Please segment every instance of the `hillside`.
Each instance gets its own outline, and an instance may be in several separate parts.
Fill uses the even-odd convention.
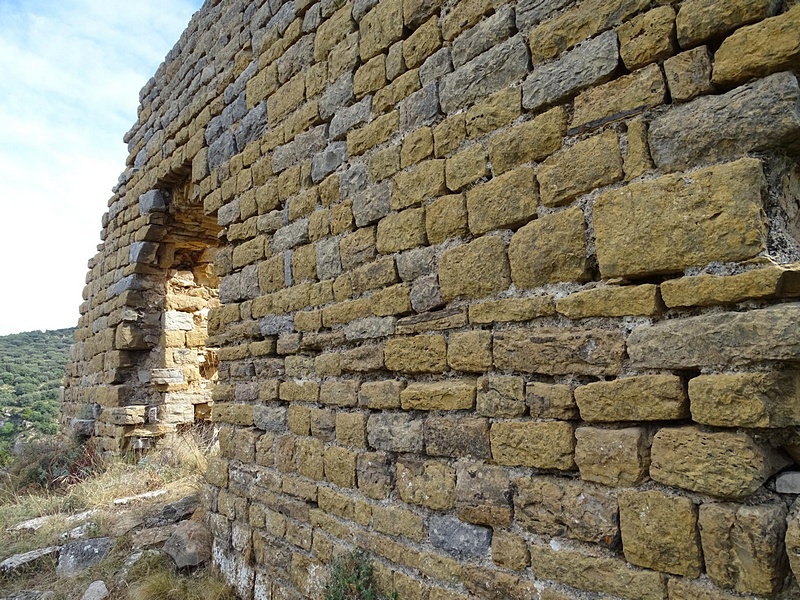
[[[20,432],[33,430],[45,433],[53,433],[57,430],[59,391],[73,338],[74,328],[46,331],[34,331],[4,336],[0,336],[0,465],[4,462],[9,446]]]

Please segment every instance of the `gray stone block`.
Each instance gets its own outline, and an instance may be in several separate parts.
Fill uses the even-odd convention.
[[[339,240],[335,238],[328,238],[316,242],[316,255],[317,275],[320,280],[331,279],[336,277],[341,274],[342,268],[339,249]]]
[[[367,317],[365,318],[356,320],[345,326],[344,330],[347,341],[379,338],[388,336],[394,333],[396,319],[393,317]]]
[[[351,167],[339,176],[340,187],[340,194],[341,198],[345,199],[349,198],[358,192],[366,188],[368,177],[366,164],[359,164]]]
[[[244,267],[241,272],[240,292],[243,299],[252,299],[257,297],[261,294],[258,281],[258,264],[252,264]]]
[[[235,134],[236,145],[238,149],[243,149],[250,143],[260,138],[267,129],[267,105],[266,101],[262,101],[248,112],[241,120]]]
[[[431,274],[435,272],[437,267],[437,258],[436,247],[419,247],[397,255],[396,259],[398,274],[404,282],[413,281],[419,277]]]
[[[576,94],[583,89],[609,80],[619,64],[618,42],[616,32],[608,31],[593,39],[583,43],[554,61],[535,67],[533,72],[522,85],[523,98],[522,103],[526,109],[537,110],[557,103]]]
[[[442,78],[439,92],[442,109],[447,115],[485,98],[489,95],[522,79],[528,71],[529,59],[528,47],[523,36],[517,35],[506,42],[478,56]]]
[[[281,433],[287,431],[287,417],[288,409],[284,406],[278,406],[259,404],[254,407],[253,415],[254,417],[254,424],[257,428],[267,432]]]
[[[240,208],[240,201],[238,197],[219,208],[217,215],[218,224],[223,227],[227,226],[239,220],[241,211]]]
[[[658,168],[668,170],[684,169],[698,164],[739,157],[749,152],[784,146],[799,148],[800,124],[800,91],[796,77],[785,71],[745,85],[719,96],[705,96],[680,106],[675,107],[650,123],[649,138],[652,157]]]
[[[234,133],[230,130],[226,130],[220,137],[209,146],[208,151],[208,164],[209,170],[213,171],[229,160],[237,153],[237,148]]]
[[[492,530],[488,528],[467,524],[452,516],[433,515],[429,523],[430,541],[433,546],[459,559],[480,559],[486,556],[491,546]]]
[[[704,367],[730,367],[769,361],[796,361],[800,359],[800,338],[797,325],[800,320],[800,304],[792,303],[740,313],[728,312],[667,321],[648,327],[639,327],[633,330],[629,337],[627,346],[632,366],[639,368],[677,369]]]
[[[376,222],[391,212],[391,183],[387,181],[380,184],[376,184],[353,196],[353,205],[352,209],[355,222],[358,227],[362,227]]]
[[[277,66],[278,80],[281,85],[308,65],[314,64],[314,35],[306,35],[285,51],[276,61]]]
[[[355,0],[353,7],[353,19],[357,21],[357,22],[361,20],[366,13],[378,3],[378,0]]]
[[[399,103],[400,117],[400,127],[401,131],[411,131],[423,126],[432,123],[438,114],[439,104],[438,85],[436,82],[432,82],[403,100]]]
[[[516,26],[519,31],[523,31],[532,27],[547,18],[557,10],[569,4],[572,0],[522,0],[517,4],[516,11]]]
[[[367,96],[357,103],[349,107],[337,110],[335,115],[330,122],[329,133],[331,139],[335,140],[342,139],[350,129],[360,124],[369,122],[371,115],[371,110],[372,96]]]
[[[335,115],[337,111],[354,101],[354,90],[353,75],[350,71],[341,76],[331,85],[322,94],[319,101],[319,113],[321,118],[325,121],[329,121]]]
[[[313,183],[319,183],[329,174],[334,171],[347,160],[347,142],[334,142],[321,152],[313,157],[311,174]]]
[[[324,149],[327,145],[326,126],[322,125],[315,128],[298,136],[291,142],[278,147],[273,151],[272,162],[272,168],[274,173],[279,173],[310,158],[316,153]]]
[[[130,247],[129,254],[129,263],[139,263],[152,264],[156,261],[159,244],[153,242],[133,242]]]
[[[416,312],[421,313],[426,312],[445,305],[438,283],[438,279],[435,274],[417,278],[413,283],[410,292],[410,300],[413,308]]]
[[[473,27],[462,34],[453,41],[451,54],[453,65],[457,68],[468,61],[503,41],[513,34],[515,25],[513,8],[507,5],[502,7],[493,15],[481,21]]]
[[[191,331],[194,327],[193,315],[190,313],[179,311],[165,311],[163,314],[163,326],[165,331],[177,331],[181,330],[186,331]]]
[[[105,537],[86,540],[81,540],[69,543],[63,546],[59,554],[58,564],[56,569],[58,574],[64,576],[70,576],[75,575],[97,564],[105,558],[113,547],[114,539],[110,537]]]
[[[221,278],[219,288],[219,297],[221,302],[226,303],[239,301],[242,297],[241,288],[241,273],[235,273]]]
[[[313,32],[318,28],[322,21],[321,12],[319,4],[314,4],[308,9],[303,18],[302,31],[305,33]]]
[[[432,82],[453,71],[453,67],[451,57],[451,52],[449,47],[445,47],[440,49],[432,55],[428,57],[419,70],[419,76],[420,82],[423,87]]]
[[[167,208],[167,203],[166,198],[162,191],[157,189],[146,192],[139,197],[139,208],[140,216],[154,212],[164,212]]]
[[[375,449],[394,452],[423,452],[423,420],[414,418],[412,414],[380,412],[371,414],[367,423],[368,443]]]
[[[294,331],[294,321],[292,316],[282,315],[269,315],[260,321],[260,331],[263,336],[268,336],[279,335],[285,333],[290,333]]]
[[[304,218],[282,228],[275,232],[271,246],[274,254],[278,254],[294,247],[308,242],[308,219]]]

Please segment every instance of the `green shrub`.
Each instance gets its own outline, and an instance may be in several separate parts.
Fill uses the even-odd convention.
[[[385,596],[380,595],[374,588],[372,578],[373,571],[371,563],[367,559],[362,551],[357,550],[347,555],[336,559],[332,564],[330,577],[325,589],[325,600],[384,600]],[[391,598],[396,600],[396,593],[392,592]]]

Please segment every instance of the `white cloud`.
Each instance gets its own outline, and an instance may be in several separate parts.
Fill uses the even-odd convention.
[[[122,137],[135,121],[139,92],[177,40],[202,0],[174,0],[168,3],[151,0],[0,0],[0,213],[3,229],[0,238],[0,264],[3,270],[0,298],[0,335],[26,330],[68,327],[76,324],[88,259],[94,255],[99,239],[101,218],[128,153]]]

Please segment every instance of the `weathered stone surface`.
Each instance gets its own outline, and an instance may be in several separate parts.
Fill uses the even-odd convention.
[[[383,254],[389,254],[423,245],[427,242],[425,230],[425,208],[411,208],[385,217],[379,222],[377,230],[376,249]]]
[[[571,423],[561,422],[508,421],[510,422],[497,422],[492,425],[491,434],[492,457],[498,464],[512,466],[524,466],[542,469],[569,470],[574,469],[574,427]]]
[[[534,180],[534,171],[532,167],[522,167],[469,189],[466,194],[469,229],[476,236],[495,229],[519,227],[529,221],[535,215],[538,202],[538,195]]]
[[[163,551],[171,557],[178,568],[196,567],[211,559],[212,534],[202,522],[188,520],[180,522],[163,547]]]
[[[501,370],[507,370],[554,375],[562,374],[607,375],[614,375],[620,370],[624,349],[624,343],[620,332],[579,329],[567,330],[544,328],[532,328],[503,331],[495,333],[493,353],[495,366]]]
[[[791,514],[787,519],[787,529],[785,537],[785,546],[791,568],[796,578],[800,570],[800,513],[795,506]]]
[[[516,25],[518,30],[523,31],[544,20],[556,11],[569,3],[569,0],[522,0],[517,4],[516,11]]]
[[[702,568],[702,558],[697,527],[697,509],[690,499],[671,495],[658,491],[624,491],[619,493],[620,525],[624,555],[627,560],[633,564],[647,568],[690,577],[698,577]]]
[[[532,573],[539,579],[555,581],[569,585],[579,589],[606,593],[630,600],[663,600],[666,590],[664,574],[653,571],[633,568],[622,559],[597,556],[573,550],[536,544],[532,544],[530,548]]]
[[[511,283],[510,270],[504,242],[499,237],[485,236],[466,244],[445,251],[440,258],[438,274],[442,296],[447,303],[458,297],[464,297],[472,299],[489,296],[506,289]]]
[[[658,324],[652,327],[635,328],[628,338],[628,352],[634,365],[647,368],[686,368],[708,366],[728,367],[757,363],[765,360],[794,361],[800,356],[800,342],[796,334],[796,324],[800,315],[800,304],[784,304],[742,313],[711,314]]]
[[[361,59],[365,61],[378,54],[403,37],[403,0],[391,0],[377,3],[361,20],[359,24],[360,33],[359,48]]]
[[[558,150],[561,146],[562,138],[566,132],[567,114],[563,107],[555,107],[531,120],[512,127],[491,137],[489,143],[489,157],[495,174],[501,174],[524,163],[535,161],[540,161]]]
[[[56,554],[60,551],[60,546],[53,546],[38,549],[24,553],[15,554],[3,560],[0,564],[0,573],[7,575],[17,573],[29,568],[34,567],[38,561]]]
[[[59,552],[57,569],[58,575],[73,576],[97,564],[105,558],[111,550],[114,542],[113,538],[105,537],[86,540],[80,540],[64,545]]]
[[[608,29],[648,7],[649,3],[644,0],[592,0],[570,8],[556,17],[546,21],[531,31],[529,41],[534,65],[547,59],[556,57],[562,52],[571,48],[577,43]]]
[[[435,547],[459,559],[479,559],[485,557],[491,546],[492,530],[488,528],[467,524],[451,516],[441,516],[437,515],[432,517],[429,524],[431,544]]]
[[[541,165],[537,174],[543,204],[547,206],[558,206],[569,202],[579,195],[622,179],[623,175],[623,163],[617,135],[611,130],[604,133],[579,142],[546,159]]]
[[[471,324],[489,324],[499,322],[526,321],[541,317],[551,316],[555,314],[552,297],[548,296],[538,296],[529,298],[513,298],[482,302],[469,306],[469,318]]]
[[[696,422],[714,426],[727,427],[750,427],[754,428],[787,427],[800,425],[800,377],[790,372],[772,372],[768,373],[752,373],[701,375],[689,380],[689,396],[691,404],[692,419]]]
[[[689,403],[680,378],[672,375],[644,375],[623,378],[608,382],[597,382],[576,388],[575,395],[582,419],[588,422],[652,421],[682,419],[689,416]]]
[[[457,68],[481,53],[488,50],[508,38],[514,32],[514,12],[510,6],[503,6],[493,15],[481,21],[472,28],[461,35],[453,41],[451,53],[453,65]]]
[[[632,183],[622,188],[604,193],[596,201],[593,214],[599,266],[603,277],[639,277],[650,274],[678,272],[689,266],[705,264],[712,261],[733,261],[751,258],[764,249],[766,233],[761,198],[764,182],[760,161],[747,158],[735,162],[695,171],[690,175],[667,175],[654,180]]]
[[[775,14],[779,4],[773,0],[733,0],[721,4],[712,0],[690,0],[682,5],[676,20],[678,41],[682,48],[691,47],[710,39],[720,38],[742,25],[762,20]]]
[[[447,187],[453,191],[458,191],[464,188],[489,174],[485,152],[480,144],[476,144],[446,160],[445,172]]]
[[[576,420],[579,416],[579,412],[573,396],[573,390],[569,385],[561,384],[550,384],[538,382],[531,382],[526,385],[526,403],[529,408],[531,417],[538,418],[568,420]]]
[[[369,445],[377,449],[392,452],[421,452],[423,448],[423,420],[414,418],[412,414],[382,412],[371,414],[368,420],[367,429]]]
[[[482,416],[493,417],[516,417],[521,416],[526,412],[525,397],[525,383],[521,377],[505,376],[487,376],[478,378],[477,385],[476,412]]]
[[[391,186],[390,182],[385,182],[380,184],[370,186],[363,191],[353,196],[353,204],[352,209],[355,222],[358,227],[362,227],[378,221],[390,213],[391,207]]]
[[[707,503],[700,506],[699,519],[700,533],[706,570],[712,581],[722,588],[732,588],[739,592],[770,596],[779,590],[788,571],[785,547],[783,543],[786,527],[787,508],[781,503],[753,506],[724,503]]]
[[[551,538],[555,536],[566,537],[613,548],[619,544],[618,508],[616,498],[607,488],[579,481],[538,475],[530,478],[519,478],[514,480],[514,496],[515,518],[521,527],[533,533]]]
[[[557,213],[544,216],[531,222],[515,233],[511,240],[508,251],[512,280],[518,288],[535,288],[551,283],[576,281],[583,282],[588,278],[588,263],[586,255],[586,231],[583,212],[580,208],[575,207]]]
[[[582,479],[616,487],[627,487],[634,486],[646,479],[650,460],[649,437],[646,429],[639,427],[632,427],[620,429],[603,429],[592,427],[580,427],[575,431],[576,441],[575,461],[580,471]]]
[[[499,467],[475,463],[473,464],[460,464],[457,469],[456,506],[458,515],[461,520],[474,524],[498,527],[508,526],[512,519],[512,512],[510,496],[510,482],[507,470]]]
[[[600,125],[605,121],[624,117],[664,103],[667,90],[661,70],[656,63],[600,86],[594,87],[580,94],[575,100],[575,110],[572,121],[572,128],[584,126],[589,127]]]
[[[394,185],[391,203],[392,209],[397,210],[416,205],[429,198],[441,195],[446,192],[445,179],[445,160],[428,160],[420,163],[408,171],[399,172],[393,179]]]
[[[408,338],[396,338],[388,341],[384,352],[384,359],[387,368],[393,371],[399,371],[413,373],[442,373],[447,369],[446,356],[446,345],[445,338],[441,335],[422,335]]]
[[[670,599],[677,600],[739,600],[743,597],[733,592],[728,593],[722,590],[708,581],[700,580],[695,580],[684,578],[672,577],[668,579],[667,586]]]
[[[573,50],[563,55],[556,61],[535,67],[532,74],[526,79],[522,86],[523,96],[523,107],[533,111],[555,104],[576,94],[585,88],[608,81],[616,70],[619,60],[617,35],[613,32],[607,32],[594,39],[585,42]]]
[[[800,26],[800,8],[795,7],[782,15],[767,19],[759,23],[739,29],[726,39],[714,55],[713,83],[717,85],[728,85],[743,82],[751,78],[785,70],[795,70],[800,64],[800,40],[796,32]]]
[[[411,383],[400,394],[403,410],[468,410],[473,408],[476,391],[474,380],[445,380],[440,382],[428,383]]]
[[[712,69],[710,52],[706,46],[701,46],[667,59],[664,63],[664,70],[671,97],[674,102],[685,102],[699,95],[710,93],[713,89],[711,83]]]
[[[700,163],[736,158],[750,152],[793,144],[800,130],[800,90],[795,76],[790,73],[778,73],[743,86],[720,96],[705,96],[671,110],[653,120],[649,129],[649,140],[653,160],[658,167],[667,170],[685,169]]]
[[[464,194],[453,194],[436,199],[426,207],[426,228],[428,240],[432,244],[438,244],[450,238],[463,235],[468,232],[468,219],[465,198]]]
[[[709,306],[737,302],[746,300],[775,297],[786,293],[793,285],[792,281],[797,275],[793,267],[788,269],[780,266],[769,266],[734,275],[724,276],[702,275],[669,280],[662,283],[661,287],[662,297],[667,307]]]
[[[620,53],[627,70],[634,71],[652,62],[661,61],[670,57],[675,51],[675,9],[670,6],[663,6],[638,16],[623,24],[618,30],[620,45]]]
[[[721,432],[705,432],[694,426],[661,429],[654,437],[651,452],[650,476],[661,483],[715,496],[733,498],[746,497],[758,489],[769,477],[789,463],[789,459],[779,451],[756,441],[747,433]]]
[[[607,286],[579,292],[560,299],[556,303],[556,308],[559,313],[571,319],[579,319],[591,317],[650,316],[654,316],[660,311],[659,292],[658,286],[649,284],[634,286]]]
[[[425,421],[425,441],[426,453],[430,456],[443,456],[455,458],[470,457],[478,459],[488,459],[491,455],[488,419],[484,418],[445,416],[447,417],[428,417]]]
[[[435,510],[447,510],[455,506],[456,471],[446,463],[435,461],[427,461],[412,459],[400,459],[397,464],[397,488],[401,499],[406,503],[419,505]]]
[[[527,73],[528,51],[521,36],[517,35],[507,41],[476,57],[441,79],[439,94],[443,112],[450,114],[475,102],[521,79]]]

